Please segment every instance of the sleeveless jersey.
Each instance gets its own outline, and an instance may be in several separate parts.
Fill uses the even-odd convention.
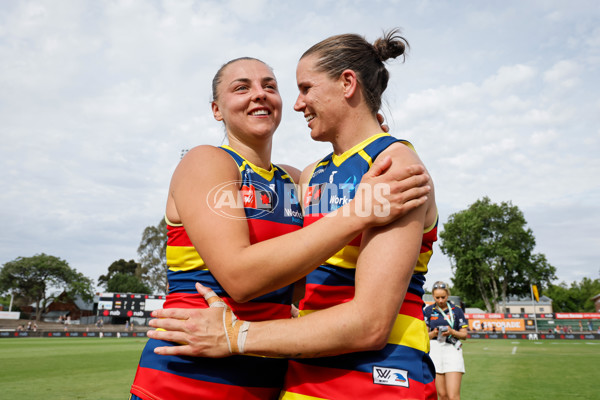
[[[431,226],[424,230],[420,254],[405,297],[387,344],[382,350],[352,353],[331,357],[290,360],[282,400],[333,399],[384,399],[399,398],[422,399],[437,399],[434,380],[435,372],[429,356],[429,340],[423,316],[423,287],[433,244],[437,239],[437,221]],[[319,162],[315,167],[304,197],[305,226],[310,224],[351,200],[362,177],[371,167],[373,160],[392,143],[400,142],[412,148],[411,144],[383,133],[371,137],[339,156],[331,154]],[[361,239],[361,234],[307,276],[305,295],[299,306],[301,315],[349,301],[354,297],[355,271]]]
[[[276,399],[281,389],[287,365],[287,360],[240,355],[217,359],[155,355],[153,351],[156,347],[177,345],[173,343],[150,339],[143,351],[131,392],[144,399],[160,400],[177,399]],[[231,308],[240,319],[249,321],[290,318],[293,289],[291,285],[259,297],[244,304],[236,303],[215,279],[193,246],[183,226],[167,221],[168,236],[167,247],[167,258],[169,291],[163,308],[204,308],[208,307],[203,297],[198,294],[195,288],[196,281],[213,289]],[[228,146],[221,146],[238,164],[241,175],[240,191],[249,228],[250,242],[255,243],[300,229],[303,223],[303,217],[293,181],[283,169],[274,166],[268,171],[253,165]],[[225,196],[222,201],[229,201]]]

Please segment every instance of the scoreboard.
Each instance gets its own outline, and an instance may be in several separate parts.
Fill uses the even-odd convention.
[[[149,318],[151,311],[162,308],[166,295],[154,295],[127,293],[100,293],[98,304],[98,315],[102,316],[125,317],[142,317]]]

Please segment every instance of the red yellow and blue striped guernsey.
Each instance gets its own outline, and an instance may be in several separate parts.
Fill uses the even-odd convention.
[[[177,344],[150,339],[143,351],[131,392],[135,395],[147,400],[216,399],[276,399],[281,389],[287,365],[287,360],[240,355],[217,359],[155,355],[153,348]],[[164,308],[207,308],[206,301],[195,290],[196,281],[211,288],[228,304],[240,319],[252,321],[289,318],[292,299],[292,287],[288,286],[243,304],[233,301],[213,276],[193,246],[183,226],[167,222],[168,233],[167,256],[169,291]],[[253,165],[228,146],[221,146],[238,164],[241,175],[241,192],[250,233],[250,242],[254,243],[269,239],[301,228],[303,221],[301,208],[296,196],[296,189],[291,178],[283,169],[274,166],[268,171]]]
[[[429,339],[423,317],[423,287],[433,244],[437,239],[437,220],[433,225],[424,230],[420,254],[405,298],[386,346],[381,351],[369,351],[322,358],[290,360],[282,400],[345,399],[437,399],[434,380],[434,367],[429,357]],[[354,190],[377,156],[391,144],[400,141],[387,134],[382,133],[371,137],[339,156],[331,154],[316,164],[304,198],[305,225],[309,225],[352,199],[355,194]],[[301,315],[340,304],[354,297],[355,271],[361,237],[358,236],[321,266],[307,276],[306,291],[300,306]],[[400,142],[412,148],[410,142]]]

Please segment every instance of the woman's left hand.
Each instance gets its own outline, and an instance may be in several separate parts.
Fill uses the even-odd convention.
[[[414,164],[406,166],[398,166],[392,163],[391,157],[385,156],[375,161],[369,171],[364,174],[358,187],[354,198],[351,202],[356,210],[360,210],[362,216],[369,227],[380,225],[385,225],[404,215],[423,204],[427,201],[427,195],[431,192],[430,178],[423,166],[419,164]]]
[[[169,341],[179,343],[179,346],[156,347],[154,353],[161,355],[197,356],[217,358],[231,355],[226,334],[223,323],[223,308],[211,308],[201,309],[160,309],[152,312],[152,316],[157,318],[150,321],[149,326],[162,330],[148,331],[147,336],[153,339]],[[211,290],[198,284],[196,288],[200,294],[204,295]]]

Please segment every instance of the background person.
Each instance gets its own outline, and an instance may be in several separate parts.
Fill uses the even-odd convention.
[[[301,318],[251,322],[243,335],[231,335],[231,331],[241,324],[241,320],[223,325],[222,309],[206,310],[157,310],[153,314],[161,319],[151,321],[151,326],[166,328],[168,332],[150,331],[149,336],[187,344],[183,346],[156,348],[158,354],[180,354],[200,356],[224,356],[237,351],[228,350],[228,343],[237,342],[240,350],[253,354],[294,357],[289,363],[282,399],[312,398],[327,399],[345,399],[436,398],[433,365],[428,355],[429,342],[423,316],[423,285],[433,243],[437,238],[437,212],[433,188],[426,202],[389,225],[366,229],[340,247],[339,251],[307,276],[305,296],[300,303]],[[325,220],[356,193],[355,185],[369,169],[373,161],[389,155],[395,165],[408,165],[421,162],[410,144],[382,132],[376,117],[389,76],[383,61],[404,55],[406,41],[394,30],[372,44],[357,35],[338,35],[320,42],[304,53],[297,66],[299,95],[294,108],[305,115],[313,140],[331,142],[334,151],[306,169],[301,179],[306,226],[310,227]],[[200,288],[212,301],[217,299]]]
[[[461,341],[467,340],[467,331],[468,323],[461,308],[449,302],[450,290],[446,283],[439,281],[433,284],[432,292],[435,303],[425,308],[425,320],[429,329],[429,337],[431,345],[430,355],[435,366],[436,374],[435,381],[439,399],[446,400],[455,400],[460,399],[460,389],[462,376],[465,372],[464,361]]]
[[[172,177],[165,213],[168,231],[167,255],[169,291],[163,307],[191,309],[207,307],[206,300],[196,292],[194,284],[200,282],[215,289],[240,318],[250,320],[289,319],[291,312],[292,284],[315,268],[365,228],[388,222],[426,201],[420,198],[428,189],[413,184],[426,183],[428,178],[421,176],[411,179],[409,184],[376,176],[382,171],[377,167],[364,177],[368,184],[385,183],[400,189],[404,188],[417,197],[414,201],[393,188],[385,199],[378,200],[364,191],[356,200],[370,212],[359,215],[352,201],[330,216],[301,230],[303,219],[294,181],[298,171],[271,164],[272,137],[281,119],[282,104],[274,74],[270,67],[257,59],[243,58],[226,63],[213,78],[213,96],[212,109],[215,120],[224,122],[229,145],[219,147],[199,146],[189,151],[181,161]],[[163,341],[156,335],[150,339],[143,351],[131,392],[132,398],[163,399],[207,398],[214,399],[265,399],[278,398],[288,361],[282,359],[244,356],[216,359],[180,357],[176,355],[157,357],[155,348],[165,346],[176,349],[176,343]],[[385,203],[390,206],[389,212],[378,214],[372,211]],[[414,171],[424,171],[422,167],[414,165]],[[403,177],[407,168],[401,166]]]

